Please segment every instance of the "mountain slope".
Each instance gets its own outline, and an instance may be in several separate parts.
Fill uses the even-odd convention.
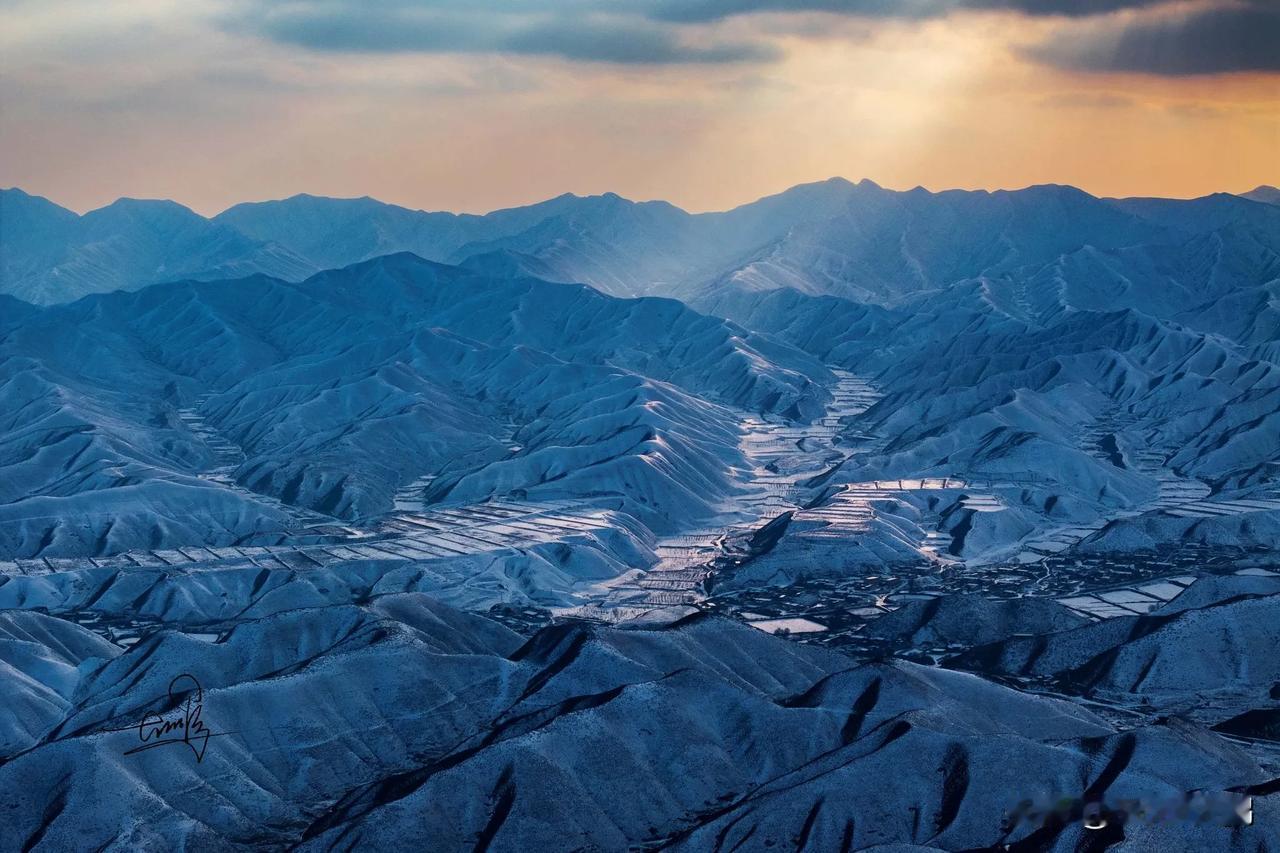
[[[11,817],[0,830],[5,847],[125,844],[135,848],[284,846],[418,849],[426,836],[445,846],[501,850],[620,849],[647,843],[700,851],[739,843],[831,849],[898,843],[933,849],[978,849],[1010,843],[1074,845],[1085,829],[1002,821],[1022,796],[1142,797],[1156,802],[1193,787],[1216,791],[1266,782],[1265,772],[1239,747],[1187,723],[1171,722],[1124,731],[1065,701],[1027,695],[963,674],[899,663],[859,665],[842,656],[780,640],[726,620],[695,617],[654,630],[611,630],[579,625],[547,627],[527,638],[417,595],[391,595],[356,606],[299,609],[264,618],[239,618],[213,642],[175,629],[121,653],[99,648],[84,629],[47,616],[29,635],[40,646],[63,636],[65,666],[93,654],[60,688],[76,699],[28,712],[26,743],[0,767],[0,802]],[[201,716],[211,734],[199,761],[186,745],[121,756],[138,741],[136,720],[162,703],[176,671],[186,671],[201,685]],[[1256,827],[1179,829],[1179,837],[1212,849],[1249,849],[1273,834],[1274,796],[1255,799]],[[1124,830],[1127,841],[1154,849],[1171,843],[1168,826],[1135,823]]]
[[[1280,204],[1280,188],[1268,185],[1261,185],[1246,193],[1240,193],[1241,197],[1256,201],[1263,203],[1274,204]]]
[[[195,538],[201,524],[211,531],[209,544],[228,544],[261,534],[287,535],[287,505],[347,520],[367,519],[390,510],[393,493],[417,477],[432,476],[434,500],[475,501],[519,491],[548,498],[613,500],[657,528],[713,513],[738,487],[743,468],[733,407],[804,420],[820,414],[833,376],[805,353],[663,299],[619,300],[585,287],[493,276],[395,254],[293,284],[261,276],[232,281],[162,285],[29,312],[0,343],[0,388],[14,411],[0,440],[8,475],[0,509],[0,534],[14,556],[96,554]],[[219,436],[213,444],[189,427],[196,416]],[[230,452],[226,474],[207,475]],[[207,511],[227,514],[221,524],[203,516]]]
[[[303,278],[316,269],[309,262],[278,246],[255,241],[234,229],[214,223],[174,202],[124,199],[81,216],[14,189],[0,191],[0,291],[40,305],[67,302],[89,293],[138,288],[153,283],[191,277],[210,279],[260,272],[293,279]]]
[[[85,293],[190,277],[207,278],[260,272],[295,281],[317,269],[337,267],[404,250],[431,260],[464,264],[470,256],[509,252],[529,259],[543,279],[585,283],[616,296],[661,295],[695,299],[724,286],[764,289],[784,287],[884,304],[979,277],[1025,280],[1065,256],[1083,252],[1158,255],[1229,229],[1231,242],[1250,246],[1229,271],[1256,285],[1280,248],[1280,212],[1272,205],[1225,194],[1190,200],[1096,198],[1071,187],[1048,185],[1013,191],[889,191],[865,180],[855,184],[839,178],[796,187],[725,212],[690,214],[664,202],[633,202],[611,193],[585,197],[571,195],[478,216],[412,210],[367,198],[339,199],[300,195],[283,200],[236,205],[209,221],[169,202],[123,201],[81,217],[11,189],[0,210],[11,221],[2,291],[40,302],[69,301]],[[1124,264],[1113,274],[1132,278]]]

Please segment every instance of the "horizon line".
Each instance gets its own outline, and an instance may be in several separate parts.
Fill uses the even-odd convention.
[[[279,203],[302,197],[334,201],[369,201],[415,213],[483,217],[505,211],[523,209],[565,198],[587,199],[613,197],[632,204],[664,204],[691,216],[723,214],[802,188],[842,182],[853,187],[867,186],[896,194],[904,194],[922,191],[930,195],[953,193],[985,194],[1014,193],[1049,187],[1072,189],[1099,200],[1159,199],[1175,201],[1191,201],[1221,195],[1242,197],[1247,193],[1265,189],[1278,189],[1276,184],[1261,183],[1241,192],[1222,190],[1202,195],[1182,196],[1148,195],[1118,196],[1097,195],[1073,184],[1051,182],[1030,184],[1016,187],[978,188],[952,187],[934,190],[919,184],[906,190],[887,187],[866,176],[855,181],[840,175],[798,183],[775,192],[756,197],[727,208],[700,210],[691,210],[661,198],[635,199],[610,190],[584,194],[570,191],[524,203],[493,208],[482,213],[408,206],[394,202],[388,202],[367,194],[359,196],[333,196],[301,191],[280,197],[239,201],[213,214],[202,213],[194,207],[170,197],[121,196],[103,205],[81,210],[63,204],[47,196],[27,190],[17,185],[0,188],[0,192],[18,191],[30,197],[41,199],[82,217],[125,201],[172,203],[208,220],[213,220],[238,206]]]

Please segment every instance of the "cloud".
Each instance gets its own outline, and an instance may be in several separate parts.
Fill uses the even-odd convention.
[[[1107,73],[1139,73],[1172,77],[1239,72],[1280,72],[1280,6],[1269,0],[1259,2],[1206,6],[1127,19],[1103,20],[1063,29],[1027,51],[1029,58],[1064,70]]]
[[[1220,118],[1224,113],[1223,109],[1215,105],[1199,102],[1192,102],[1188,103],[1177,103],[1169,105],[1165,108],[1168,113],[1181,118],[1199,120]]]
[[[1093,109],[1097,110],[1120,109],[1130,109],[1139,106],[1138,102],[1128,96],[1107,92],[1064,92],[1045,96],[1038,101],[1041,106],[1057,109]]]
[[[677,39],[670,28],[632,23],[622,26],[586,22],[578,23],[557,22],[535,26],[513,34],[502,42],[503,49],[514,53],[555,55],[570,59],[631,64],[757,62],[774,60],[780,55],[776,49],[763,43],[737,42],[715,42],[705,45],[687,44]]]
[[[320,51],[383,52],[439,52],[448,51],[467,52],[483,49],[493,37],[475,21],[446,14],[416,14],[411,11],[381,8],[366,13],[356,8],[330,4],[291,4],[283,9],[259,9],[232,20],[235,28],[253,31],[274,41]]]
[[[659,0],[650,7],[649,13],[654,19],[685,23],[705,23],[738,16],[762,13],[795,13],[820,12],[868,18],[905,18],[909,19],[935,17],[945,14],[956,6],[955,0]]]
[[[1042,64],[1073,71],[1138,72],[1168,76],[1280,69],[1280,0],[910,0],[520,0],[386,0],[373,4],[352,0],[236,0],[235,11],[223,19],[229,28],[317,52],[462,54],[480,53],[556,57],[571,61],[626,65],[761,64],[780,58],[780,35],[789,31],[774,17],[771,26],[737,24],[740,18],[771,13],[829,29],[831,15],[867,22],[927,20],[974,12],[996,12],[1048,20],[1061,19],[1048,39],[1023,51],[1023,56]]]
[[[771,61],[779,55],[767,42],[685,38],[682,27],[617,12],[617,6],[602,0],[561,3],[531,2],[518,7],[482,2],[466,5],[452,0],[412,3],[401,0],[373,6],[344,0],[307,0],[256,5],[226,19],[229,28],[255,33],[273,41],[319,51],[342,52],[492,53],[558,57],[575,61],[627,64],[692,64]]]
[[[1129,9],[1138,9],[1160,4],[1169,0],[657,0],[650,14],[659,19],[683,22],[709,22],[736,16],[768,12],[778,13],[821,12],[858,17],[910,19],[934,18],[961,11],[987,10],[1015,12],[1030,16],[1053,16],[1086,17]]]
[[[1035,17],[1044,16],[1087,17],[1127,10],[1137,10],[1160,5],[1170,0],[962,0],[958,5],[968,9],[983,9],[1011,11]]]

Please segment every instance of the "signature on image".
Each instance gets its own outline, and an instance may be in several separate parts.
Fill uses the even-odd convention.
[[[160,747],[184,745],[191,749],[197,763],[203,761],[210,739],[223,733],[213,733],[203,719],[203,689],[194,676],[185,673],[175,677],[169,684],[168,695],[171,705],[176,705],[172,710],[163,714],[149,713],[141,719],[137,726],[130,729],[136,731],[139,745],[125,751],[123,755],[131,755]]]

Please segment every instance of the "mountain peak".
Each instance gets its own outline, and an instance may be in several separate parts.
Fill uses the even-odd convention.
[[[134,217],[143,216],[150,218],[158,217],[205,219],[187,207],[170,199],[144,199],[129,197],[121,197],[112,203],[89,212],[85,216],[94,219],[105,217],[122,216]]]
[[[1089,193],[1073,185],[1053,183],[1033,184],[1021,190],[998,191],[1012,193],[1026,193],[1043,196],[1059,198],[1088,199],[1096,198]]]
[[[42,196],[30,194],[17,187],[0,189],[0,204],[4,204],[6,209],[6,216],[17,215],[17,211],[21,210],[29,215],[38,212],[43,215],[72,220],[79,218],[77,214],[57,204]]]
[[[176,209],[185,211],[191,209],[171,199],[153,198],[143,198],[123,196],[100,209],[107,209],[114,208],[121,209],[156,208]]]
[[[366,194],[358,197],[339,197],[304,193],[295,194],[277,202],[268,201],[263,203],[267,204],[276,203],[313,204],[328,205],[353,205],[387,207],[394,206]]]
[[[1274,186],[1262,184],[1248,192],[1240,194],[1241,197],[1258,202],[1276,205],[1280,205],[1280,189]]]

